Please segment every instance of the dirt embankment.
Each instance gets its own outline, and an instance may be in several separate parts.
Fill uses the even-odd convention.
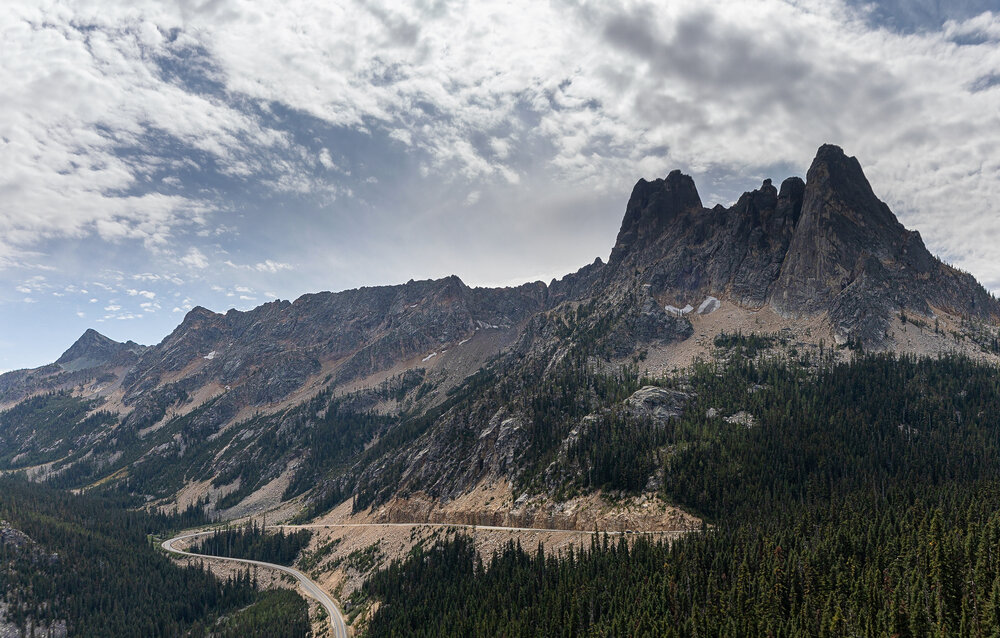
[[[371,514],[370,522],[415,523],[443,523],[528,528],[591,531],[689,531],[701,528],[701,520],[653,496],[642,496],[610,501],[597,494],[587,495],[556,503],[544,497],[512,499],[510,485],[499,483],[491,486],[481,486],[469,494],[448,503],[442,503],[422,493],[416,493],[405,498],[397,498]]]

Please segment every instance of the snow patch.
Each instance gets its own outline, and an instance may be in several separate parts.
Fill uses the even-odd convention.
[[[212,360],[216,357],[217,352],[213,350],[202,358],[208,360]]]
[[[472,339],[470,338],[466,338],[459,342],[457,345],[460,346],[466,343]]]
[[[665,305],[665,311],[672,314],[682,316],[691,313],[694,309],[694,307],[687,303],[683,308],[679,308],[671,305]]]
[[[719,308],[721,304],[720,300],[713,296],[709,296],[698,306],[697,312],[699,315],[710,314]]]
[[[428,355],[422,359],[422,362],[426,362],[437,355],[437,352],[432,352],[432,353]]]

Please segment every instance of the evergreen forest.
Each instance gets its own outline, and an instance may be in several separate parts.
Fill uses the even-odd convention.
[[[705,528],[672,543],[631,534],[596,536],[588,549],[547,556],[542,549],[508,545],[483,562],[462,536],[419,549],[373,576],[361,595],[381,602],[368,627],[370,636],[999,636],[1000,625],[1000,376],[993,367],[960,357],[924,358],[871,355],[836,364],[832,360],[735,358],[726,363],[697,365],[689,377],[662,382],[684,389],[694,397],[681,418],[668,423],[654,436],[621,437],[615,455],[592,455],[597,472],[625,491],[629,481],[614,482],[632,458],[651,458],[663,468],[662,496],[704,518]],[[720,418],[740,410],[756,417],[750,425]]]
[[[3,620],[24,630],[30,622],[36,629],[64,623],[69,636],[104,638],[111,636],[126,638],[264,636],[279,638],[304,638],[310,630],[304,601],[298,596],[259,590],[248,570],[221,581],[201,565],[180,566],[167,557],[153,540],[153,534],[164,534],[203,519],[194,511],[172,516],[151,514],[126,508],[122,503],[106,498],[72,494],[8,476],[0,479],[0,588],[7,604]]]

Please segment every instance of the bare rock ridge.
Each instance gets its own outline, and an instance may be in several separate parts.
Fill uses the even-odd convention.
[[[945,265],[930,255],[917,232],[906,230],[873,191],[858,162],[834,145],[820,147],[804,180],[790,176],[777,189],[769,179],[728,207],[704,208],[693,179],[675,169],[662,179],[636,182],[608,263],[598,260],[548,285],[538,281],[513,288],[470,288],[457,277],[305,295],[293,302],[275,301],[245,312],[234,310],[221,314],[197,306],[163,342],[147,348],[131,342],[120,344],[90,329],[50,367],[0,375],[0,403],[8,404],[41,389],[49,390],[121,369],[122,402],[127,406],[170,404],[210,384],[231,391],[224,414],[281,401],[322,372],[331,386],[346,384],[468,341],[481,329],[493,333],[492,352],[536,336],[533,318],[567,303],[601,299],[603,308],[626,309],[614,317],[599,314],[591,320],[615,325],[608,347],[614,356],[628,356],[645,343],[669,344],[693,333],[688,318],[665,312],[714,297],[754,311],[768,305],[784,318],[826,314],[835,340],[878,348],[892,347],[888,328],[891,317],[902,309],[929,318],[939,309],[957,316],[996,320],[1000,315],[998,304],[972,276]],[[465,360],[471,370],[486,360],[482,356]],[[133,419],[159,412],[137,409]]]
[[[95,367],[114,362],[122,364],[133,363],[137,355],[146,348],[131,341],[121,343],[113,340],[92,329],[88,329],[70,348],[65,351],[55,363],[64,370],[73,371]]]
[[[918,233],[904,228],[885,204],[876,197],[856,158],[846,156],[838,146],[821,146],[804,181],[796,177],[786,179],[778,192],[767,179],[759,189],[743,194],[733,207],[702,208],[691,178],[674,171],[664,180],[637,182],[602,283],[612,286],[636,275],[649,285],[651,294],[661,301],[682,306],[679,300],[710,296],[725,297],[736,304],[753,309],[769,304],[783,316],[804,316],[827,313],[837,341],[878,348],[891,346],[888,328],[891,315],[904,309],[931,318],[935,308],[957,315],[994,320],[1000,317],[1000,306],[974,278],[939,261],[927,251]]]
[[[515,333],[521,322],[544,307],[547,287],[541,282],[503,289],[469,288],[455,275],[439,280],[411,281],[404,285],[369,287],[335,293],[327,292],[305,295],[293,302],[275,301],[246,312],[231,310],[222,315],[200,307],[191,310],[180,324],[164,341],[146,351],[124,380],[125,401],[132,401],[162,384],[163,380],[182,375],[181,390],[188,392],[209,381],[231,387],[238,395],[230,398],[244,405],[262,405],[278,401],[325,367],[335,383],[361,378],[412,358],[425,355],[468,338],[480,329]]]

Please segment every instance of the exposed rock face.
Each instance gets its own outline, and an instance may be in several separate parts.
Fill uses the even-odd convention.
[[[683,392],[652,386],[644,386],[631,395],[626,401],[626,405],[636,414],[642,416],[649,416],[660,421],[664,421],[679,417],[690,398],[689,394]]]
[[[940,262],[927,251],[918,233],[904,228],[885,204],[875,196],[856,158],[846,156],[837,146],[826,145],[821,147],[808,172],[801,217],[771,296],[772,305],[783,314],[798,314],[828,311],[837,337],[842,340],[853,339],[867,346],[887,346],[889,317],[902,308],[927,316],[932,314],[931,305],[963,316],[994,317],[998,315],[997,304],[974,278]]]
[[[570,301],[585,298],[590,296],[595,283],[606,266],[599,256],[594,262],[582,268],[575,273],[569,274],[558,280],[554,280],[549,284],[548,293],[548,306],[553,307],[565,301]]]
[[[117,342],[92,329],[88,329],[70,348],[65,351],[55,363],[64,370],[75,371],[111,363],[116,363],[122,365],[134,363],[137,355],[142,352],[145,348],[131,341],[124,343]]]
[[[622,261],[626,256],[639,252],[655,243],[664,232],[679,218],[689,211],[702,209],[702,204],[693,180],[690,176],[684,175],[678,170],[674,170],[664,179],[659,179],[649,182],[640,178],[632,192],[618,237],[610,258],[610,263],[615,264]]]
[[[247,312],[232,310],[223,315],[199,307],[191,310],[180,325],[162,342],[146,351],[124,381],[127,401],[137,400],[145,392],[159,386],[165,378],[186,370],[186,392],[211,380],[240,391],[245,404],[262,405],[280,400],[319,372],[324,363],[332,365],[334,382],[345,382],[386,369],[401,361],[434,351],[440,347],[469,337],[478,330],[516,330],[520,323],[544,307],[547,289],[541,282],[503,289],[470,288],[454,276],[440,280],[412,281],[404,285],[364,288],[337,293],[307,294],[294,302],[274,301]]]
[[[767,179],[758,190],[745,193],[733,207],[702,208],[691,178],[674,172],[668,179],[637,183],[605,276],[605,285],[614,286],[637,275],[650,285],[651,293],[659,300],[677,307],[700,302],[708,295],[731,297],[736,303],[759,308],[767,299],[770,286],[777,277],[801,209],[803,186],[798,178],[786,179],[780,194]]]
[[[890,317],[904,309],[929,317],[934,306],[960,316],[1000,319],[1000,306],[975,279],[938,261],[927,251],[917,231],[907,231],[872,190],[857,160],[833,145],[821,146],[804,181],[796,177],[786,179],[778,192],[767,179],[759,189],[744,194],[733,207],[702,208],[692,180],[674,171],[665,180],[641,181],[635,187],[608,267],[601,273],[604,285],[612,286],[636,276],[650,285],[651,294],[662,302],[678,307],[697,302],[709,295],[724,296],[743,307],[758,308],[768,304],[784,316],[806,316],[828,312],[835,339],[877,348],[890,346],[888,332]]]

